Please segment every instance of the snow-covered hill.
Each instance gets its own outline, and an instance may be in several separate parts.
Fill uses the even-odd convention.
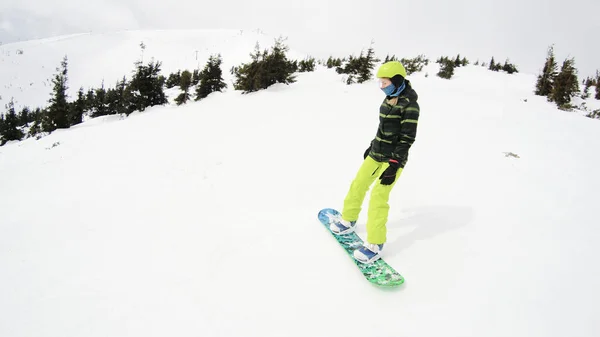
[[[268,48],[274,44],[274,37],[258,32],[238,30],[186,30],[168,31],[130,31],[99,34],[82,34],[8,44],[0,46],[0,103],[3,107],[13,97],[17,106],[46,107],[52,88],[52,79],[64,56],[68,57],[69,85],[69,96],[74,99],[79,88],[100,88],[104,80],[105,87],[112,87],[125,76],[130,80],[135,62],[142,60],[146,63],[153,59],[162,62],[162,73],[166,76],[179,70],[202,69],[211,54],[220,54],[225,55],[222,67],[225,80],[231,81],[230,68],[250,60],[250,54],[258,43],[261,49]],[[305,56],[290,50],[289,56],[295,59],[301,59]]]
[[[316,214],[323,207],[341,208],[347,189],[376,130],[382,94],[374,81],[347,87],[335,71],[319,67],[316,72],[299,74],[297,82],[246,95],[231,89],[183,106],[154,107],[126,118],[107,116],[35,139],[0,146],[0,336],[462,336],[599,336],[600,324],[597,319],[600,229],[596,210],[600,180],[596,173],[600,160],[600,122],[562,111],[533,94],[535,74],[499,74],[477,66],[459,67],[451,81],[435,77],[436,63],[409,78],[420,97],[421,113],[418,135],[406,168],[392,194],[385,259],[402,273],[407,282],[396,291],[377,289],[366,282],[343,251],[317,221]],[[164,73],[197,65],[195,50],[204,51],[202,65],[212,50],[223,54],[225,69],[247,59],[258,36],[222,32],[191,35],[156,32],[131,32],[119,34],[87,35],[1,46],[2,55],[22,47],[23,55],[2,56],[13,65],[1,67],[3,100],[10,95],[30,106],[43,103],[50,91],[43,84],[65,53],[71,55],[70,82],[96,87],[103,78],[108,84],[126,74],[140,54],[141,39],[147,46],[145,56],[164,60]],[[366,210],[359,220],[359,234],[365,235]],[[265,46],[274,40],[265,36]]]

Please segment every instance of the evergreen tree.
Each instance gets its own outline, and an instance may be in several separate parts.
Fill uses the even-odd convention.
[[[29,108],[27,107],[23,107],[18,116],[19,122],[19,126],[23,126],[33,121],[33,117]]]
[[[463,66],[462,65],[462,61],[460,57],[460,54],[458,54],[454,62],[454,66],[457,67]]]
[[[553,46],[550,46],[548,50],[547,57],[543,69],[542,73],[538,77],[536,85],[535,95],[544,96],[548,96],[552,93],[554,84],[555,77],[557,76],[557,66],[554,55]]]
[[[291,61],[292,64],[291,69],[292,74],[293,73],[298,72],[299,68],[300,70],[299,62],[296,60]]]
[[[183,91],[175,100],[176,104],[178,105],[185,104],[190,98],[189,89],[191,85],[192,81],[192,73],[187,70],[186,70],[181,73],[181,81],[179,85],[181,90]]]
[[[551,94],[550,99],[556,103],[559,108],[568,108],[568,104],[571,102],[571,98],[575,96],[579,91],[579,81],[577,77],[577,71],[574,66],[574,58],[566,59],[565,60],[562,65],[560,72],[556,77],[553,89]]]
[[[67,100],[67,59],[66,55],[61,63],[61,67],[56,69],[58,72],[52,81],[54,85],[52,96],[49,102],[47,117],[44,121],[43,126],[44,131],[51,132],[58,128],[69,128],[69,106]]]
[[[14,101],[11,99],[7,106],[7,111],[4,117],[4,120],[2,124],[2,128],[0,136],[0,145],[4,145],[6,142],[14,140],[21,140],[24,136],[23,132],[19,129],[18,129],[20,122],[14,108]]]
[[[508,59],[507,59],[502,67],[502,71],[503,70],[509,74],[517,73],[518,71],[518,70],[515,65],[508,62]]]
[[[201,78],[200,74],[200,70],[199,69],[195,69],[193,72],[192,76],[192,80],[191,85],[194,86],[198,85],[200,82]]]
[[[367,51],[367,55],[363,57],[361,51],[361,56],[359,59],[359,68],[357,82],[359,83],[363,83],[371,79],[373,75],[373,70],[375,66],[375,63],[381,61],[376,58],[372,44]]]
[[[38,134],[42,132],[42,125],[44,117],[47,113],[46,111],[39,108],[37,108],[33,114],[33,123],[29,130],[28,136],[30,137],[34,137],[38,135]]]
[[[301,60],[299,63],[299,72],[313,72],[315,69],[315,60],[313,57],[309,57],[304,60]]]
[[[349,75],[346,80],[346,84],[349,85],[356,83],[355,75],[353,74],[349,74]]]
[[[90,88],[87,93],[86,96],[87,109],[91,111],[95,97],[95,90],[92,88]]]
[[[262,69],[265,62],[265,59],[268,53],[267,50],[261,52],[258,43],[256,43],[254,52],[250,54],[251,59],[250,63],[243,64],[238,67],[232,67],[231,72],[235,77],[234,85],[234,89],[239,90],[243,90],[245,93],[257,91],[265,88],[263,82],[263,78],[265,75]]]
[[[584,87],[584,89],[581,95],[581,98],[584,99],[588,99],[590,96],[590,88],[593,84],[593,79],[589,77],[583,81]]]
[[[438,76],[445,79],[450,79],[453,75],[454,74],[455,62],[451,60],[446,57],[442,58],[441,58],[439,63],[441,64],[440,69],[436,76]]]
[[[140,62],[136,62],[136,69],[133,76],[126,89],[125,96],[127,114],[137,111],[143,111],[148,107],[159,105],[163,105],[168,103],[163,87],[166,81],[164,77],[160,75],[162,63],[151,61],[148,65],[144,65]]]
[[[0,114],[0,142],[1,140],[2,139],[4,132],[5,126],[5,122],[4,115],[2,114]],[[0,143],[0,147],[2,144]]]
[[[111,107],[115,112],[117,114],[127,114],[126,99],[126,92],[128,83],[127,82],[126,76],[123,76],[122,80],[117,83],[114,92],[114,98],[108,103],[113,105]]]
[[[167,89],[169,89],[173,88],[181,83],[181,72],[180,70],[176,73],[171,73],[168,77],[165,84]]]
[[[221,67],[222,61],[221,55],[219,54],[217,55],[212,55],[209,59],[207,63],[202,71],[199,76],[200,78],[200,83],[197,87],[196,92],[196,96],[195,100],[197,101],[207,97],[210,94],[217,91],[220,92],[227,87],[227,86],[223,79]]]
[[[327,68],[330,69],[334,67],[340,67],[342,64],[342,60],[338,58],[334,58],[331,56],[330,56],[327,61],[326,64]]]
[[[125,96],[125,92],[127,84],[125,75],[122,80],[117,82],[115,88],[109,88],[106,92],[104,100],[104,105],[106,109],[106,115],[127,114],[126,107]]]
[[[349,56],[345,64],[341,64],[335,68],[338,74],[345,74],[349,75],[346,80],[346,84],[362,83],[371,79],[373,75],[373,71],[376,62],[381,62],[375,55],[372,45],[368,50],[366,56],[362,50],[359,57]]]
[[[393,55],[390,57],[388,53],[385,58],[383,63],[386,63],[392,61],[396,61],[397,59],[395,55]]]
[[[419,55],[416,57],[411,59],[407,59],[403,58],[399,61],[404,65],[407,75],[411,75],[413,73],[422,71],[423,67],[429,64],[429,59],[426,58],[425,55]]]
[[[286,53],[289,49],[284,43],[283,39],[279,38],[276,41],[271,53],[266,57],[266,67],[268,74],[267,78],[271,80],[266,82],[273,82],[269,84],[282,83],[286,84],[295,82],[295,77],[293,74],[297,68],[297,65],[287,59]]]
[[[102,82],[101,88],[95,89],[93,102],[92,100],[91,105],[91,117],[95,118],[98,117],[108,115],[109,113],[107,101],[107,94],[106,90],[104,86],[104,82]]]
[[[490,62],[489,68],[488,69],[493,71],[496,68],[496,64],[493,56]]]
[[[358,59],[352,55],[350,55],[345,63],[346,64],[341,64],[336,68],[336,72],[339,74],[345,74],[354,75],[358,74],[360,68],[361,58],[363,58],[362,52]]]
[[[595,88],[595,99],[600,100],[600,72],[597,71],[596,73]]]
[[[326,63],[326,67],[329,69],[333,68],[334,66],[333,61],[333,57],[331,56],[327,59]]]
[[[282,38],[276,40],[274,47],[271,48],[271,52],[265,50],[261,52],[257,43],[254,53],[249,55],[253,58],[251,62],[231,69],[231,73],[235,76],[234,87],[237,90],[242,90],[246,93],[252,92],[267,88],[276,83],[290,84],[296,81],[293,74],[296,67],[293,62],[288,60],[286,54],[289,48],[284,44]]]
[[[82,123],[83,119],[83,115],[87,107],[86,97],[82,86],[78,92],[76,101],[70,105],[69,122],[71,126],[76,125]]]

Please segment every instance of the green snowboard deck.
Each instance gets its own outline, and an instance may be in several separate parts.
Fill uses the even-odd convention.
[[[401,285],[405,282],[403,276],[399,273],[381,258],[369,264],[364,264],[356,260],[353,256],[353,251],[363,245],[363,241],[355,232],[348,234],[339,236],[334,234],[329,227],[330,223],[341,216],[337,210],[330,208],[324,208],[317,214],[320,221],[324,226],[342,247],[357,266],[367,280],[373,284],[383,287],[396,287]]]

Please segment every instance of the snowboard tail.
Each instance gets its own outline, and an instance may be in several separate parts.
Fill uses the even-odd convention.
[[[317,214],[320,221],[324,226],[332,235],[355,263],[366,279],[373,284],[384,287],[397,287],[404,283],[404,279],[402,275],[381,258],[369,264],[364,264],[356,260],[353,256],[353,251],[362,246],[364,242],[355,232],[343,235],[336,235],[330,230],[329,226],[331,222],[335,221],[334,219],[341,216],[340,212],[331,208],[324,208]]]

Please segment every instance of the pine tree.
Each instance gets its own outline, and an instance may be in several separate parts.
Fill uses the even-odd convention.
[[[83,87],[80,87],[78,92],[76,101],[72,103],[70,107],[69,120],[70,125],[76,125],[82,123],[83,119],[83,115],[86,109],[87,105],[86,99]]]
[[[371,79],[373,75],[373,70],[376,63],[381,61],[375,57],[374,50],[371,43],[370,47],[367,51],[366,56],[362,50],[359,57],[349,56],[345,64],[341,64],[335,68],[338,74],[345,74],[349,75],[346,80],[346,84],[362,83]]]
[[[375,63],[381,61],[376,58],[373,47],[371,42],[371,45],[367,51],[366,57],[362,57],[362,53],[361,53],[359,70],[357,76],[358,74],[357,83],[363,83],[371,79],[373,75],[373,70],[375,66]]]
[[[440,69],[436,76],[438,76],[445,79],[449,79],[453,76],[454,72],[455,65],[454,61],[444,57],[445,58],[441,58],[439,63],[441,64]]]
[[[266,50],[261,52],[257,43],[254,53],[249,55],[253,58],[250,63],[244,64],[238,67],[232,67],[231,72],[235,77],[234,86],[235,90],[242,90],[246,93],[252,92],[267,88],[276,83],[281,83],[285,84],[294,83],[296,80],[293,74],[296,70],[297,66],[294,62],[287,59],[286,53],[289,49],[283,42],[283,38],[277,38],[270,52]]]
[[[285,45],[283,39],[279,37],[276,41],[271,53],[267,56],[266,61],[267,73],[268,71],[267,81],[268,87],[272,84],[279,83],[287,84],[295,82],[295,77],[293,74],[295,70],[294,64],[287,59],[286,52],[289,51],[289,47]]]
[[[125,94],[125,99],[127,107],[126,111],[128,115],[134,111],[143,111],[148,107],[159,105],[165,105],[168,101],[163,89],[166,79],[160,73],[162,64],[159,62],[151,61],[148,65],[144,65],[140,62],[136,62],[136,69],[132,78],[127,87]]]
[[[126,77],[127,76],[123,76],[122,80],[117,83],[115,89],[115,99],[114,103],[115,107],[114,108],[117,114],[127,114],[126,97],[126,92],[128,83]]]
[[[34,137],[38,135],[38,134],[42,132],[42,125],[44,117],[47,113],[46,111],[39,108],[37,108],[33,114],[33,123],[29,130],[28,136],[30,137]]]
[[[97,117],[104,116],[109,114],[107,101],[106,96],[107,96],[107,92],[104,86],[104,82],[102,82],[101,88],[95,89],[93,102],[92,100],[91,104],[91,108],[92,112],[91,117],[95,118]]]
[[[86,96],[86,101],[88,110],[91,110],[92,108],[93,103],[95,99],[95,91],[93,88],[89,88],[87,93]]]
[[[299,72],[313,72],[315,69],[315,59],[312,57],[308,57],[305,59],[300,61],[299,64]]]
[[[67,57],[66,55],[61,63],[61,67],[56,69],[58,72],[52,81],[54,85],[52,96],[49,102],[47,117],[44,121],[43,126],[44,131],[51,132],[58,128],[69,128],[69,106],[67,100]]]
[[[501,69],[508,73],[509,74],[517,73],[518,71],[518,70],[515,65],[508,62],[509,60],[507,59]]]
[[[181,90],[183,91],[175,100],[176,104],[179,105],[185,104],[190,98],[189,90],[192,83],[192,74],[190,71],[186,70],[181,73],[181,80],[179,85]]]
[[[423,67],[429,64],[429,59],[426,58],[426,56],[421,54],[414,58],[410,59],[403,58],[399,61],[404,65],[407,75],[411,75],[413,73],[422,71]]]
[[[456,67],[460,67],[462,64],[461,57],[460,59],[460,54],[458,54],[454,62],[454,66]]]
[[[21,140],[24,136],[23,132],[17,128],[20,126],[19,119],[15,111],[14,106],[14,100],[11,99],[7,106],[7,111],[4,117],[4,121],[2,127],[0,138],[0,145],[4,145],[6,142],[16,140]]]
[[[588,99],[590,96],[590,88],[593,84],[593,79],[589,77],[583,81],[584,87],[581,97],[583,99]]]
[[[106,115],[125,114],[127,113],[126,97],[125,93],[127,86],[127,81],[124,75],[123,79],[117,82],[115,88],[110,88],[104,92],[103,106]]]
[[[333,57],[331,56],[330,56],[327,61],[326,64],[327,68],[330,69],[334,67]]]
[[[358,74],[360,67],[361,59],[364,58],[363,53],[361,53],[361,55],[357,58],[352,55],[350,55],[345,63],[346,64],[340,64],[340,65],[336,67],[336,72],[339,74],[345,74],[354,75]]]
[[[331,56],[330,56],[327,61],[326,65],[328,69],[330,69],[334,67],[340,67],[342,63],[342,60],[338,58],[334,58]]]
[[[0,142],[1,140],[2,139],[4,132],[5,126],[5,122],[4,115],[2,114],[0,114]],[[0,147],[2,144],[0,143]]]
[[[535,95],[544,96],[548,96],[552,93],[555,79],[557,75],[557,66],[554,55],[553,46],[550,46],[548,50],[547,57],[543,69],[542,74],[539,75],[536,85]]]
[[[20,126],[26,125],[31,122],[33,121],[33,117],[29,108],[27,107],[23,107],[18,116]]]
[[[577,71],[574,66],[574,58],[566,59],[565,60],[562,65],[560,72],[556,77],[553,89],[551,93],[550,100],[555,102],[559,108],[568,108],[568,104],[571,102],[571,98],[575,96],[579,91],[579,81],[577,77]]]
[[[267,50],[261,51],[258,43],[257,42],[253,53],[250,53],[251,61],[250,63],[243,64],[237,67],[236,66],[232,67],[231,72],[235,77],[234,85],[234,89],[238,90],[242,90],[246,93],[252,92],[264,89],[263,78],[265,75],[262,69],[268,52]]]
[[[490,62],[489,68],[488,69],[493,71],[496,68],[496,64],[493,56]]]
[[[299,63],[297,60],[292,60],[294,61],[290,61],[292,65],[291,68],[291,72],[293,73],[298,72],[300,68]]]
[[[173,88],[181,83],[181,72],[180,70],[176,73],[171,73],[165,83],[167,89],[169,89]]]
[[[596,73],[595,88],[595,99],[600,100],[600,72],[597,71]]]
[[[227,87],[227,86],[223,79],[221,67],[222,61],[221,54],[210,56],[209,60],[200,74],[200,83],[197,87],[196,92],[196,96],[195,100],[197,101],[207,97],[210,94],[217,91],[220,92]]]
[[[195,69],[193,72],[192,76],[192,80],[191,85],[194,86],[198,85],[199,84],[201,79],[200,75],[200,71],[199,69]]]

